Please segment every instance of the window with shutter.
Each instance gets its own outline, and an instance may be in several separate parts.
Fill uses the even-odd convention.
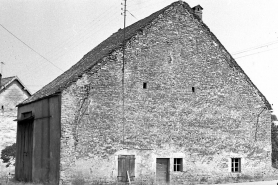
[[[135,175],[135,155],[119,155],[118,158],[118,181],[123,182],[128,182],[128,178],[131,180],[129,181],[134,181]]]

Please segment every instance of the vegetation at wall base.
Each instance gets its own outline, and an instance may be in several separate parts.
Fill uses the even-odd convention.
[[[6,147],[6,148],[1,151],[1,161],[2,159],[3,163],[7,163],[6,166],[7,167],[11,166],[9,165],[14,165],[14,161],[16,153],[16,143],[15,143],[11,145]]]

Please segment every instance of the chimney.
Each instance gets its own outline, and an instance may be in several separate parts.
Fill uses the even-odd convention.
[[[202,12],[203,8],[199,5],[196,6],[192,8],[195,14],[202,20]]]

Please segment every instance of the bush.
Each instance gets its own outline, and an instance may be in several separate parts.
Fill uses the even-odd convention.
[[[7,146],[6,148],[1,151],[1,158],[3,162],[3,163],[7,163],[6,166],[7,167],[9,167],[11,164],[14,165],[14,160],[16,156],[16,143],[12,144],[11,146]]]

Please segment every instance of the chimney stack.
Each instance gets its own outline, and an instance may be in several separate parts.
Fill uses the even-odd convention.
[[[202,12],[203,8],[199,5],[196,6],[192,8],[195,14],[202,20]]]

